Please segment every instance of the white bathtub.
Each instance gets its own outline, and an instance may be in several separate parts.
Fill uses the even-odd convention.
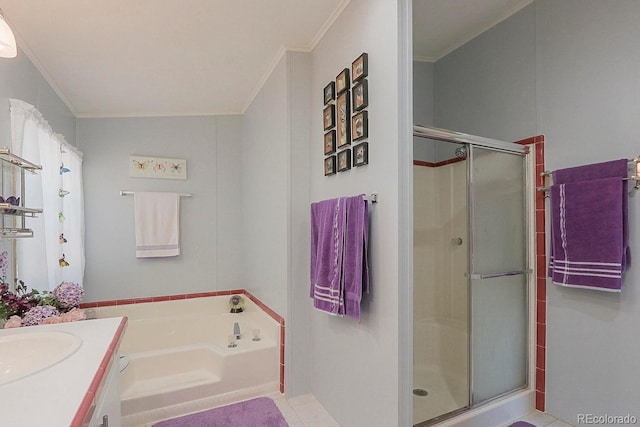
[[[123,426],[137,426],[207,408],[219,404],[278,391],[280,380],[280,324],[245,296],[245,312],[236,314],[229,313],[227,302],[230,296],[207,297],[92,308],[98,318],[125,316],[129,318],[128,327],[120,347],[123,369],[121,373],[121,395]],[[241,335],[235,348],[228,348],[228,336],[233,334],[233,324],[239,323]],[[255,342],[252,338],[252,329],[260,329],[260,340]]]

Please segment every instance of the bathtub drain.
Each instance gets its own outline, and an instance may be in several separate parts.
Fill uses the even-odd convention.
[[[428,395],[428,391],[424,389],[418,388],[414,389],[413,390],[413,394],[417,396],[423,397]]]

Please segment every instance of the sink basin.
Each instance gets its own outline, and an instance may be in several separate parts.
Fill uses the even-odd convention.
[[[73,334],[59,331],[37,332],[22,332],[0,336],[0,385],[15,381],[43,370],[52,366],[70,356],[80,347],[82,340]]]

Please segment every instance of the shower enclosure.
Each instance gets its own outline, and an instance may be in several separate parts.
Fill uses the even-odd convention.
[[[526,149],[520,145],[433,128],[414,126],[414,376],[413,421],[415,426],[426,426],[476,407],[527,386],[528,322],[528,284],[529,274],[526,184]]]

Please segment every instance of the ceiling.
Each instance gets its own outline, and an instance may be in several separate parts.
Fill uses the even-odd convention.
[[[23,53],[30,59],[77,117],[108,117],[230,114],[243,113],[286,49],[311,51],[350,0],[57,0],[0,0],[0,5]],[[425,60],[436,60],[532,1],[528,0],[414,0],[414,13],[423,24],[414,30],[415,58]]]

